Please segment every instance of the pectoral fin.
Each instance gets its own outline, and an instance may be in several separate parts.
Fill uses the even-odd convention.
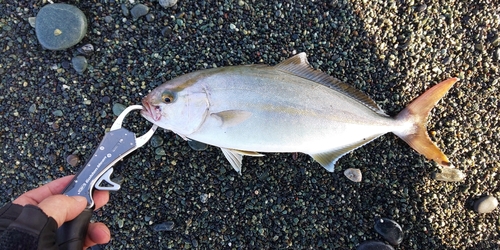
[[[212,113],[211,116],[217,119],[220,123],[221,127],[225,127],[223,128],[234,126],[239,124],[243,122],[249,118],[252,114],[252,113],[247,111],[241,110],[228,110],[219,112],[215,113]]]
[[[344,155],[367,143],[380,136],[381,135],[377,135],[373,137],[359,142],[358,142],[339,148],[332,149],[328,151],[322,152],[320,153],[310,154],[313,159],[323,166],[326,170],[330,172],[334,172],[335,168],[335,163]]]
[[[222,151],[227,160],[228,160],[233,168],[240,174],[241,174],[241,167],[242,163],[243,155],[256,157],[263,156],[265,156],[261,154],[256,152],[237,150],[233,149],[221,148]]]

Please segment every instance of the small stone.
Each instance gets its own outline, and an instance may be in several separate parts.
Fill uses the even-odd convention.
[[[394,248],[393,247],[382,242],[376,241],[366,241],[362,243],[355,249],[358,250],[394,250]]]
[[[174,6],[177,2],[177,0],[159,0],[159,3],[162,7],[167,8]]]
[[[110,16],[106,16],[105,18],[104,16],[104,21],[107,23],[111,23],[113,20],[114,19]]]
[[[146,20],[149,22],[153,22],[155,19],[154,15],[150,13],[151,14],[147,14],[146,16]]]
[[[117,220],[118,226],[119,228],[123,228],[124,224],[124,219],[119,219]]]
[[[432,177],[432,178],[439,181],[458,182],[464,180],[465,176],[465,175],[462,171],[455,168],[454,168],[444,167],[446,168],[442,168],[440,173],[433,172]]]
[[[163,145],[163,140],[162,136],[156,135],[155,135],[151,138],[150,142],[152,147],[153,146],[155,148],[159,147]]]
[[[43,47],[50,50],[62,50],[70,47],[80,42],[87,32],[87,20],[83,12],[75,6],[61,3],[56,3],[54,4],[49,4],[41,8],[36,18],[35,26],[35,30],[38,40]]]
[[[200,200],[202,203],[206,203],[207,202],[209,197],[208,198],[208,194],[201,194],[200,196]]]
[[[488,195],[480,198],[474,202],[474,210],[479,213],[489,213],[496,209],[497,208],[499,203],[497,198],[493,197],[495,196]]]
[[[474,46],[477,51],[482,52],[484,49],[484,45],[481,43],[476,43],[478,44],[474,44],[476,45]]]
[[[37,108],[36,109],[36,104],[32,104],[29,109],[28,111],[30,112],[28,113],[32,113],[36,112]]]
[[[416,8],[417,12],[422,12],[426,10],[427,9],[427,5],[424,3],[422,4],[417,6]]]
[[[448,56],[444,58],[442,63],[446,65],[450,63],[452,60],[450,56]]]
[[[121,7],[122,13],[124,16],[128,16],[130,13],[126,5],[127,4],[121,4]]]
[[[72,58],[72,64],[74,69],[79,73],[83,73],[87,68],[88,63],[87,62],[86,58],[83,56],[77,56]]]
[[[362,180],[362,174],[360,170],[355,168],[349,168],[344,171],[344,175],[350,180],[354,182],[361,182]]]
[[[161,34],[164,36],[170,35],[172,32],[172,31],[171,27],[167,27],[169,26],[165,27],[161,30]]]
[[[168,221],[161,223],[153,226],[153,230],[157,232],[162,231],[172,231],[175,225],[176,224],[172,221]]]
[[[146,5],[142,4],[137,4],[131,9],[130,13],[131,13],[133,18],[136,19],[145,15],[149,12],[149,8]]]
[[[113,114],[117,116],[119,116],[126,108],[126,106],[122,104],[118,103],[115,103],[112,108]]]
[[[166,153],[165,149],[164,149],[160,147],[155,149],[155,154],[159,156],[163,156],[167,154]]]
[[[36,26],[36,17],[30,17],[29,16],[28,21],[31,27],[35,28]]]
[[[77,166],[80,160],[78,156],[74,154],[71,154],[66,157],[66,159],[67,163],[72,166],[74,167]]]
[[[105,97],[102,97],[100,101],[105,104],[109,103],[111,100],[112,99],[108,96],[103,96]]]
[[[66,60],[62,62],[61,63],[62,68],[67,69],[69,69],[71,66],[71,64],[67,61]]]
[[[55,116],[62,117],[64,115],[62,111],[60,110],[56,110],[51,113]]]
[[[94,52],[94,48],[92,44],[86,44],[81,47],[77,49],[78,52],[85,55],[90,55]]]
[[[500,61],[500,49],[499,47],[496,51],[495,49],[494,55],[494,59],[498,61]]]
[[[374,227],[377,232],[386,240],[392,245],[398,245],[402,242],[403,238],[403,231],[400,225],[394,221],[386,218],[377,218],[375,221],[375,225]]]
[[[500,37],[498,33],[496,33],[491,40],[491,45],[495,47],[499,45],[500,43]]]
[[[208,145],[204,143],[193,140],[189,140],[188,143],[189,146],[194,150],[198,151],[202,151],[208,148]]]

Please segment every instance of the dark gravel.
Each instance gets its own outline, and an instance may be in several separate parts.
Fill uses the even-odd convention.
[[[203,151],[192,150],[187,142],[167,131],[157,131],[164,141],[154,147],[149,143],[116,166],[115,172],[124,178],[122,189],[112,194],[110,203],[95,213],[94,219],[110,225],[112,240],[104,249],[171,249],[190,248],[213,249],[351,249],[368,240],[383,241],[373,228],[374,218],[382,217],[394,219],[403,229],[405,237],[398,249],[498,249],[500,245],[500,213],[498,208],[491,213],[479,214],[472,210],[474,200],[485,195],[500,196],[499,62],[500,49],[498,40],[500,17],[496,1],[372,1],[356,0],[322,1],[284,1],[280,3],[265,1],[179,1],[172,8],[164,8],[157,2],[115,0],[93,1],[70,1],[86,14],[88,21],[88,33],[78,45],[62,51],[43,50],[27,18],[36,16],[42,6],[41,1],[2,0],[0,4],[0,134],[0,203],[6,203],[28,190],[62,176],[77,172],[82,163],[74,167],[66,163],[66,156],[73,154],[85,162],[114,120],[113,105],[137,105],[148,92],[165,80],[193,71],[211,67],[257,63],[275,64],[299,52],[306,52],[313,66],[354,86],[371,96],[389,114],[394,115],[427,89],[446,78],[457,76],[462,79],[437,106],[432,113],[428,126],[433,138],[456,166],[467,175],[462,182],[439,182],[431,178],[431,173],[439,170],[435,164],[426,160],[394,135],[387,134],[339,160],[335,173],[329,173],[305,155],[270,154],[262,158],[245,158],[242,176],[234,171],[217,148],[211,147]],[[80,74],[67,64],[78,54],[77,48],[92,43],[95,52],[86,56],[88,69]],[[150,125],[136,113],[126,120],[126,127],[139,133],[145,132]],[[138,3],[146,5],[154,18],[148,22],[144,16],[135,20],[127,13]],[[364,176],[361,183],[353,183],[342,174],[347,168],[359,168]],[[155,231],[153,226],[166,222],[173,223],[172,231]]]

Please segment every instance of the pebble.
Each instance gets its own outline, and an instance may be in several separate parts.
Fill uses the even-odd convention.
[[[28,21],[31,27],[35,28],[36,26],[36,17],[30,17],[29,16]]]
[[[361,182],[362,180],[362,174],[360,170],[355,168],[349,168],[344,171],[344,175],[350,180],[354,182]]]
[[[37,108],[36,109],[36,104],[32,104],[29,109],[28,108],[29,113],[33,113],[36,112]]]
[[[119,116],[126,108],[126,106],[120,103],[117,103],[113,104],[112,110],[114,115]]]
[[[394,250],[394,248],[393,247],[382,242],[376,241],[366,241],[362,243],[355,249],[358,250]]]
[[[417,6],[416,10],[418,11],[416,12],[422,12],[426,10],[427,9],[427,5],[425,3],[423,4],[422,4],[418,6]]]
[[[147,14],[146,16],[146,20],[149,22],[153,22],[155,19],[154,15],[150,13],[151,14]]]
[[[163,145],[163,137],[159,135],[154,135],[150,140],[151,146],[153,146],[155,148],[159,147]]]
[[[162,7],[167,8],[174,6],[177,2],[177,0],[159,0],[159,3]]]
[[[124,219],[118,219],[117,222],[119,228],[123,228],[124,224]]]
[[[174,229],[175,223],[172,221],[168,221],[161,223],[153,226],[153,230],[157,232],[162,231],[172,231]]]
[[[84,55],[91,55],[94,51],[94,46],[91,44],[86,44],[77,49],[78,52]]]
[[[377,232],[386,240],[392,245],[398,245],[402,242],[403,238],[403,231],[400,225],[394,221],[386,218],[377,218],[375,221],[375,225],[374,227]]]
[[[155,154],[159,156],[162,156],[166,155],[166,152],[164,148],[158,147],[160,148],[156,148],[155,150]]]
[[[465,174],[460,170],[455,168],[451,168],[446,167],[442,168],[440,174],[439,172],[435,172],[432,174],[432,178],[439,181],[456,182],[458,182],[464,180],[465,176]]]
[[[494,58],[495,60],[500,61],[500,48],[499,48],[495,50],[494,54]]]
[[[76,7],[72,5],[60,3],[53,4],[49,4],[42,7],[36,17],[35,28],[36,35],[38,40],[43,47],[50,50],[62,50],[75,45],[82,40],[87,31],[87,19],[82,11]]]
[[[66,157],[66,159],[67,163],[72,166],[74,167],[77,166],[80,160],[78,156],[74,154],[71,154]]]
[[[171,34],[172,33],[172,29],[171,28],[167,26],[167,27],[162,28],[161,32],[162,36],[166,36]]]
[[[69,69],[71,66],[70,62],[65,60],[66,61],[61,62],[61,64],[62,68],[67,69]]]
[[[76,56],[72,58],[72,63],[73,67],[78,73],[82,73],[86,70],[88,65],[87,60],[84,56]]]
[[[58,117],[62,117],[64,115],[62,111],[60,110],[56,110],[52,112],[53,115]]]
[[[120,5],[122,13],[124,16],[128,16],[130,13],[126,5],[127,4],[121,4],[121,7]]]
[[[481,52],[484,50],[484,45],[482,43],[479,43],[475,44],[474,48],[478,51]]]
[[[188,144],[193,150],[200,151],[206,150],[208,147],[208,145],[204,143],[197,141],[193,140],[189,140],[188,143]]]
[[[105,104],[109,103],[111,100],[112,99],[108,96],[103,96],[100,101]]]
[[[499,45],[500,43],[500,35],[497,33],[496,33],[491,40],[491,45],[495,47]]]
[[[448,56],[443,59],[442,63],[446,65],[450,63],[452,59],[450,59],[452,58]]]
[[[130,11],[131,14],[134,19],[138,19],[138,18],[143,16],[149,13],[149,9],[146,5],[142,4],[138,4],[134,6]]]
[[[493,197],[495,196],[488,195],[480,198],[474,202],[474,210],[478,213],[489,213],[491,212],[497,208],[499,203],[497,198]]]
[[[113,20],[114,19],[110,16],[105,16],[104,19],[106,23],[111,23]]]
[[[206,203],[207,202],[209,197],[208,194],[201,194],[200,196],[200,200],[202,203]]]

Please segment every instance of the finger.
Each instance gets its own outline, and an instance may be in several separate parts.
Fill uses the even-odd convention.
[[[85,241],[85,245],[84,249],[85,249],[94,245],[99,244],[105,244],[109,242],[111,238],[110,231],[108,227],[104,224],[99,222],[95,223],[91,223],[89,226],[87,234]]]
[[[106,204],[109,200],[109,191],[105,191],[95,190],[93,193],[93,197],[95,205],[95,209],[97,209],[101,207]]]
[[[39,203],[38,207],[44,211],[48,216],[53,217],[56,221],[59,227],[65,222],[73,219],[79,215],[83,211],[87,204],[87,200],[83,197],[79,196],[69,196],[58,194],[49,197]]]
[[[57,179],[47,184],[37,188],[29,191],[25,193],[12,202],[23,206],[29,204],[34,205],[38,205],[42,201],[48,197],[57,194],[61,194],[65,187],[72,181],[73,175],[69,176]]]

